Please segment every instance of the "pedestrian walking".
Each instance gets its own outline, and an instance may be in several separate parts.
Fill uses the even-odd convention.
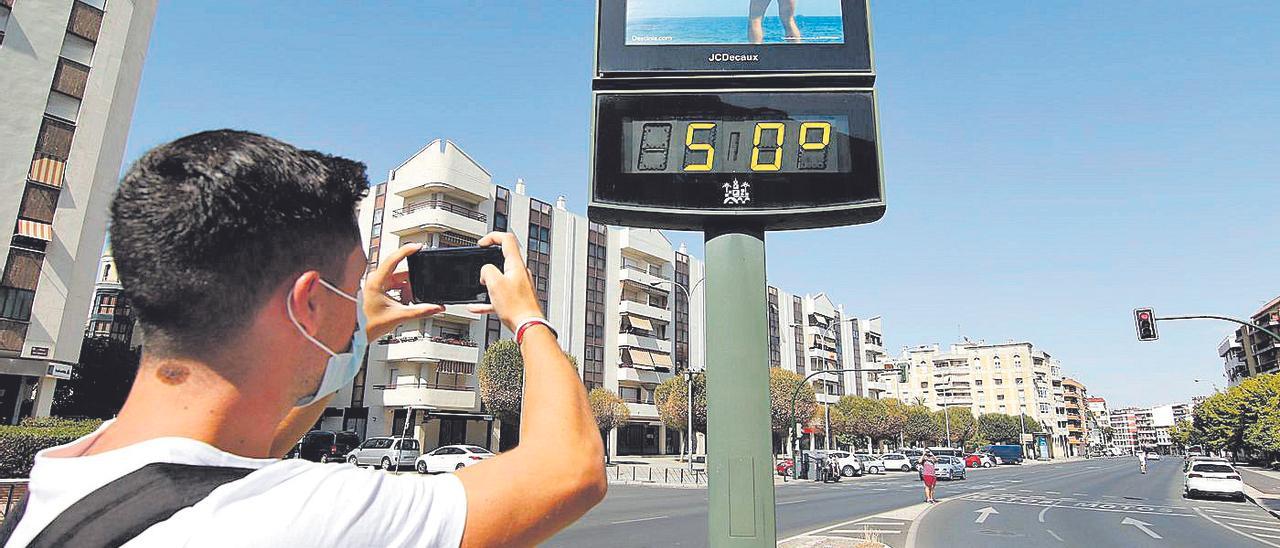
[[[937,481],[936,470],[936,459],[931,452],[926,451],[920,460],[920,464],[925,493],[925,502],[930,503],[936,503],[935,494],[935,489]]]
[[[1147,474],[1147,456],[1145,450],[1140,450],[1137,452],[1140,468],[1141,474]]]

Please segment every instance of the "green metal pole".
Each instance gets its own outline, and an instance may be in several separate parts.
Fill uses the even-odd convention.
[[[707,449],[710,505],[708,531],[709,545],[715,547],[771,547],[776,546],[775,501],[772,477],[773,460],[770,419],[769,370],[770,365],[767,345],[765,255],[763,231],[740,230],[706,233],[706,358],[708,421]]]

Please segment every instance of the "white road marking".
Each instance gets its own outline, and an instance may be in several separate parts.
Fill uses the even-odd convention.
[[[1259,533],[1251,533],[1253,536],[1269,538],[1278,539],[1280,539],[1280,536],[1275,535],[1271,535]]]
[[[1276,519],[1266,520],[1260,520],[1256,519],[1239,517],[1229,516],[1217,516],[1222,519],[1226,519],[1236,521],[1245,521],[1259,523],[1263,523],[1276,524]]]
[[[1000,514],[994,507],[989,506],[975,511],[975,512],[981,514],[976,518],[974,523],[980,524],[985,523],[990,514]]]
[[[887,534],[900,534],[902,530],[892,529],[835,529],[827,532],[832,533],[838,533],[851,534],[864,533]]]
[[[1038,521],[1041,523],[1045,523],[1045,515],[1048,510],[1053,507],[1056,503],[1049,505],[1045,507],[1039,512],[1038,517]]]
[[[1132,525],[1154,539],[1160,539],[1164,538],[1149,528],[1151,524],[1128,517],[1126,517],[1122,520],[1121,525]]]
[[[798,500],[784,502],[780,502],[776,504],[777,506],[807,502],[808,499],[802,499]]]
[[[1228,524],[1233,527],[1241,527],[1251,529],[1257,529],[1270,532],[1276,533],[1280,533],[1280,529],[1272,527],[1265,527],[1253,525],[1234,523]]]
[[[1065,542],[1065,540],[1061,538],[1061,537],[1051,530],[1046,530],[1048,533],[1060,542]]]
[[[1074,496],[1091,496],[1087,493],[1073,493]]]
[[[1251,534],[1234,528],[1216,519],[1198,508],[1193,508],[1193,510],[1206,519],[1233,532],[1275,548],[1280,548],[1280,544],[1273,543],[1259,538],[1263,534]]]
[[[1052,494],[1057,495],[1063,494],[1061,492],[1057,491],[1044,491],[1048,494]]]
[[[642,518],[611,522],[611,524],[622,524],[639,522],[666,518],[670,516],[663,515],[661,516],[654,516]]]

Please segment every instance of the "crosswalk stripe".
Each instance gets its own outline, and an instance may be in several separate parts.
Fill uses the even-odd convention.
[[[1280,528],[1268,527],[1264,527],[1260,526],[1237,523],[1230,523],[1229,525],[1233,527],[1240,527],[1252,529],[1256,529],[1273,532],[1280,533]]]
[[[1276,522],[1274,519],[1270,520],[1260,520],[1256,519],[1239,517],[1229,516],[1216,516],[1224,519],[1238,521],[1244,521],[1260,523],[1268,523],[1275,524]]]
[[[890,534],[900,534],[902,530],[892,529],[894,530],[886,529],[837,529],[828,532],[834,533],[857,534],[867,533]]]

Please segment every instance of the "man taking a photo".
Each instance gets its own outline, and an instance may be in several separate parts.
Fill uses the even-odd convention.
[[[111,240],[125,294],[134,307],[146,339],[141,365],[128,398],[117,418],[76,442],[40,452],[32,471],[28,500],[0,534],[3,546],[443,546],[528,545],[543,541],[581,516],[604,497],[603,449],[582,384],[543,318],[516,240],[511,234],[489,234],[479,244],[502,246],[506,265],[477,273],[489,291],[493,306],[472,306],[474,313],[496,313],[508,330],[520,330],[525,377],[520,447],[452,474],[429,477],[381,474],[348,466],[278,459],[318,418],[334,393],[358,373],[367,345],[402,323],[442,312],[440,305],[403,305],[384,294],[392,272],[420,246],[404,245],[361,281],[367,266],[354,209],[369,187],[363,164],[294,147],[259,134],[225,130],[193,134],[147,152],[126,174],[111,207]]]

